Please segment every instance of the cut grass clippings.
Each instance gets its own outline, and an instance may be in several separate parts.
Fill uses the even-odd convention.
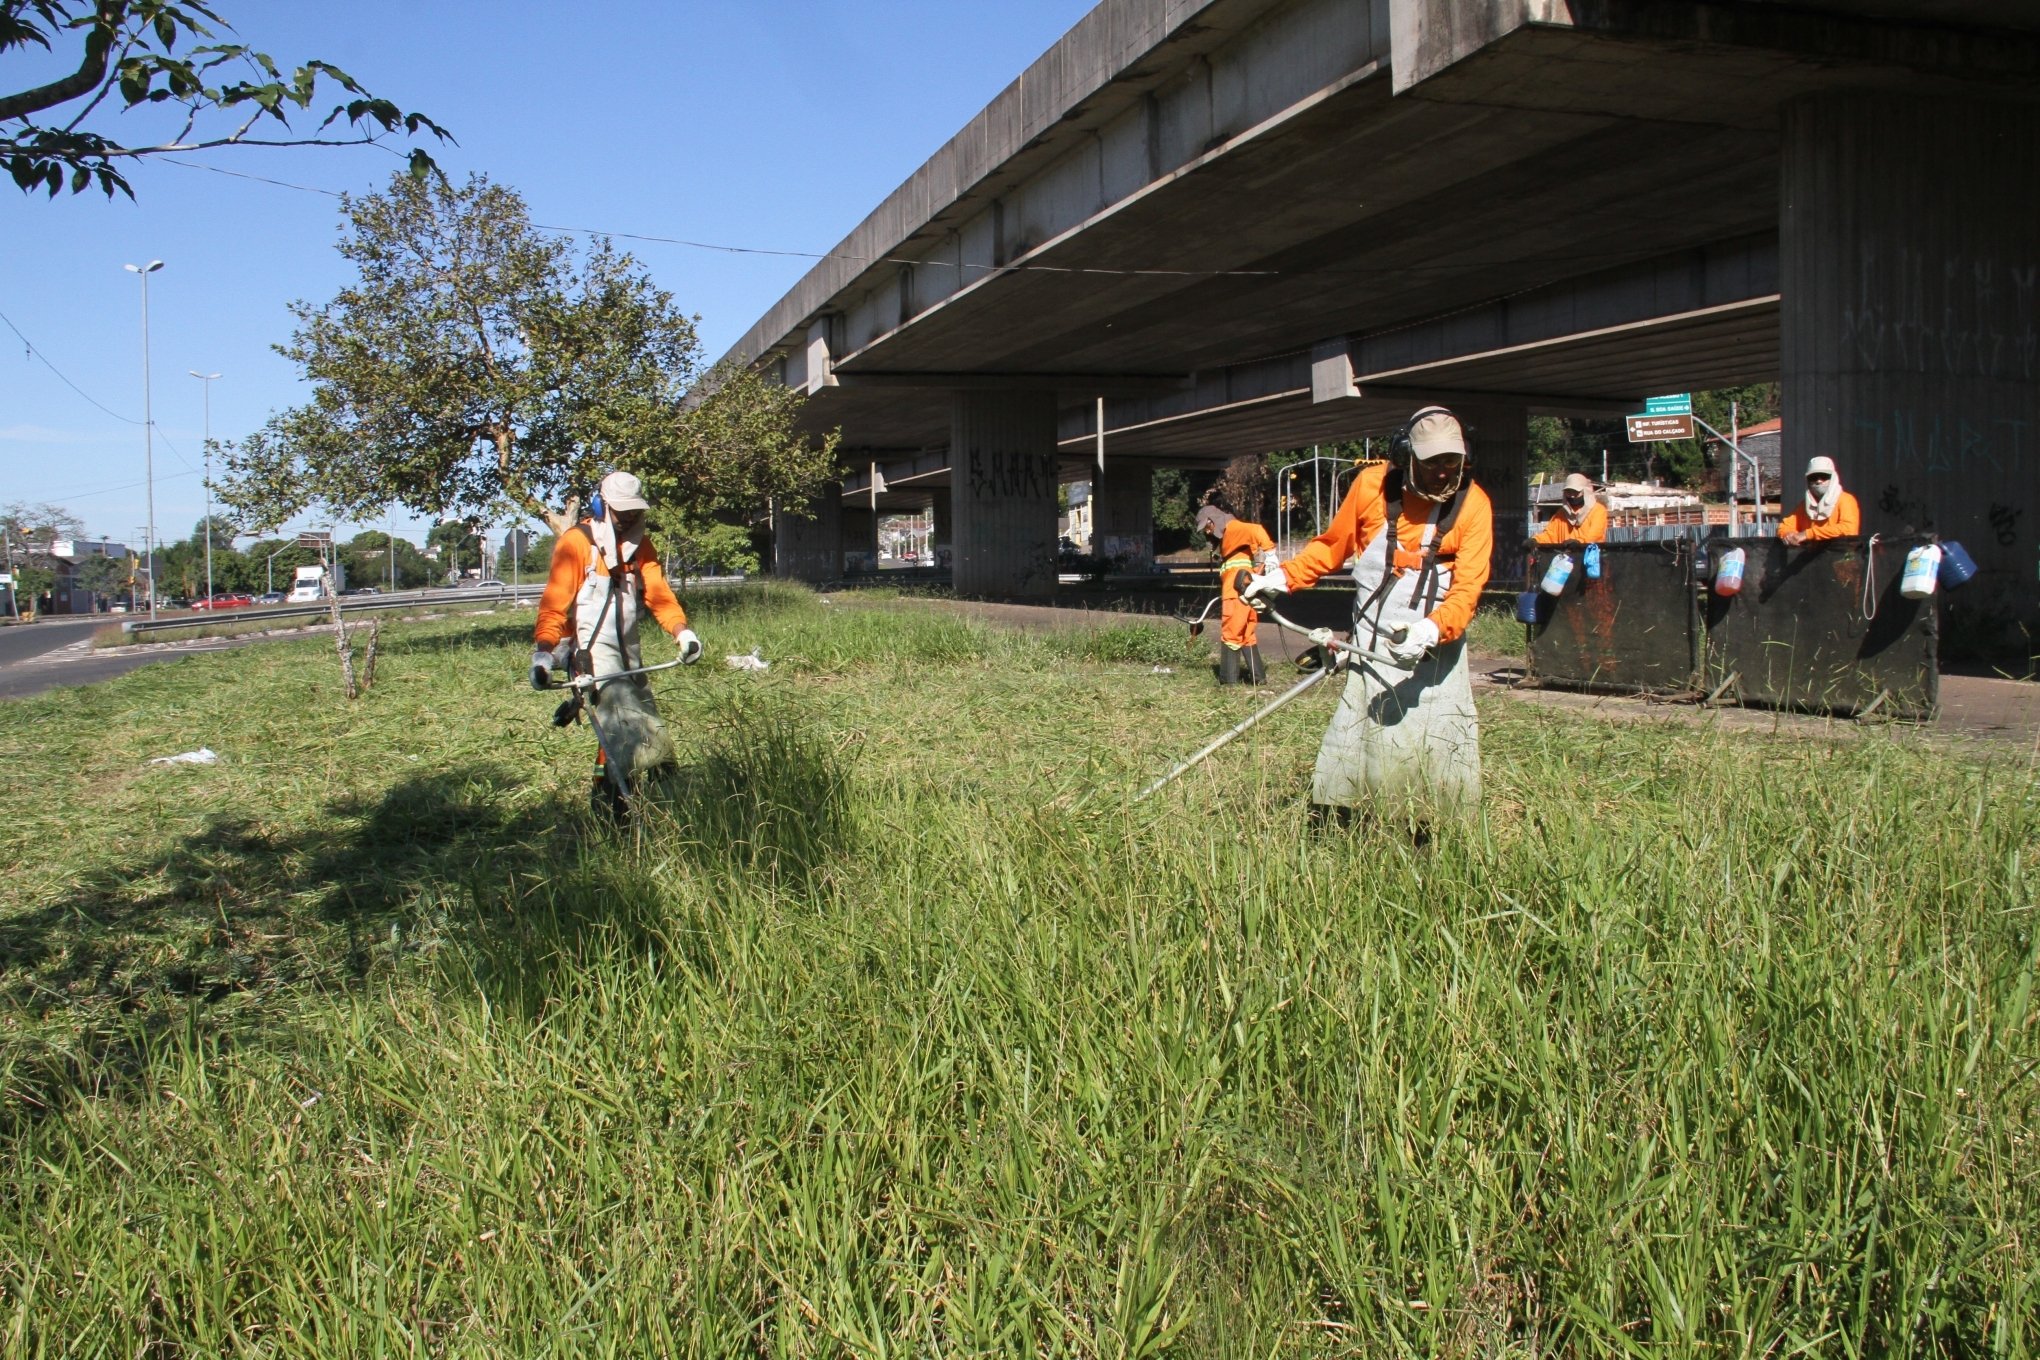
[[[348,705],[322,640],[200,657],[0,707],[0,754],[21,777],[0,788],[0,840],[15,867],[0,928],[0,1334],[6,1354],[2032,1355],[2040,1341],[2035,769],[1880,736],[1833,747],[1661,725],[1614,725],[1484,700],[1485,820],[1422,851],[1378,833],[1312,830],[1301,800],[1330,699],[1303,701],[1144,805],[1126,796],[1266,696],[1216,691],[1171,626],[1026,636],[892,602],[839,609],[773,586],[700,598],[707,662],[656,684],[684,756],[624,833],[584,815],[591,741],[523,685],[528,624],[493,618],[387,627],[376,689]],[[215,767],[148,767],[148,757],[207,745]],[[755,674],[719,664],[756,646],[773,669]]]

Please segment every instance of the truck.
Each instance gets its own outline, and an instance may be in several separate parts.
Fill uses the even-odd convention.
[[[293,583],[287,598],[289,603],[314,603],[337,595],[344,587],[344,566],[336,560],[330,568],[319,564],[296,567]]]

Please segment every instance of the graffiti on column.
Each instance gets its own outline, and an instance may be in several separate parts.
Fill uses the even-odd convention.
[[[1866,371],[1890,370],[2030,382],[2040,373],[2040,325],[2036,325],[2036,300],[2040,300],[2040,266],[2029,261],[2013,263],[1986,256],[1944,255],[1931,258],[1915,249],[1900,249],[1884,256],[1875,243],[1864,244],[1858,259],[1856,305],[1842,310],[1842,337]]]
[[[1878,460],[1888,459],[1911,470],[1938,477],[1975,478],[1999,476],[2009,467],[2021,467],[2026,456],[2026,421],[2008,418],[1983,423],[1949,418],[1937,411],[1894,409],[1860,414],[1853,422]]]
[[[2023,513],[2023,509],[1994,501],[1988,508],[1987,519],[1999,547],[2010,547],[2017,541],[2017,524]]]
[[[1054,453],[1033,453],[1011,450],[988,450],[972,448],[968,456],[968,479],[972,500],[999,498],[1053,498],[1056,489]]]

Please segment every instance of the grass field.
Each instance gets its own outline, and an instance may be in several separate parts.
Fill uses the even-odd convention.
[[[260,646],[0,706],[0,851],[11,866],[0,917],[0,1348],[7,1355],[2025,1356],[2040,1350],[2040,1026],[2034,1016],[2040,793],[2031,761],[1873,735],[1833,746],[1665,724],[1604,725],[1499,699],[1482,701],[1487,810],[1479,828],[1429,845],[1309,826],[1302,799],[1330,696],[1313,694],[1147,804],[1126,796],[1262,698],[1215,691],[1174,627],[1014,634],[886,600],[855,602],[774,587],[702,596],[708,664],[657,678],[685,763],[631,833],[606,832],[583,814],[591,741],[522,685],[528,623],[502,616],[385,627],[377,687],[347,704],[327,638]],[[205,745],[221,765],[159,768],[148,758]],[[757,646],[773,669],[744,674],[718,662]]]

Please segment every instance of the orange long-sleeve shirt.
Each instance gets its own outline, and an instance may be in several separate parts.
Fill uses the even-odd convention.
[[[551,560],[547,583],[539,603],[534,638],[537,647],[552,648],[567,633],[569,612],[587,574],[589,564],[597,551],[584,523],[558,536]],[[644,604],[668,633],[687,627],[686,615],[664,574],[651,539],[646,536],[625,568],[627,574],[637,574],[642,578]]]
[[[1477,484],[1468,483],[1459,517],[1437,546],[1441,557],[1452,556],[1452,585],[1429,617],[1438,626],[1441,641],[1450,642],[1465,634],[1490,573],[1493,543],[1492,502]],[[1382,532],[1388,513],[1383,487],[1388,468],[1385,464],[1363,468],[1328,528],[1282,567],[1291,589],[1302,589],[1344,565]],[[1415,570],[1422,560],[1418,551],[1424,530],[1440,507],[1417,496],[1406,495],[1399,521],[1394,566],[1398,571]]]
[[[1835,509],[1825,522],[1815,523],[1807,514],[1803,504],[1781,520],[1778,529],[1778,535],[1782,538],[1791,533],[1803,533],[1808,542],[1861,536],[1861,515],[1859,502],[1854,494],[1843,491],[1839,495]]]
[[[1222,563],[1243,555],[1256,556],[1274,549],[1273,541],[1263,526],[1236,517],[1228,525],[1221,539],[1220,554]]]
[[[1598,501],[1587,510],[1579,525],[1574,526],[1563,510],[1556,513],[1533,540],[1541,544],[1561,544],[1569,542],[1585,544],[1605,542],[1607,534],[1607,509]]]

